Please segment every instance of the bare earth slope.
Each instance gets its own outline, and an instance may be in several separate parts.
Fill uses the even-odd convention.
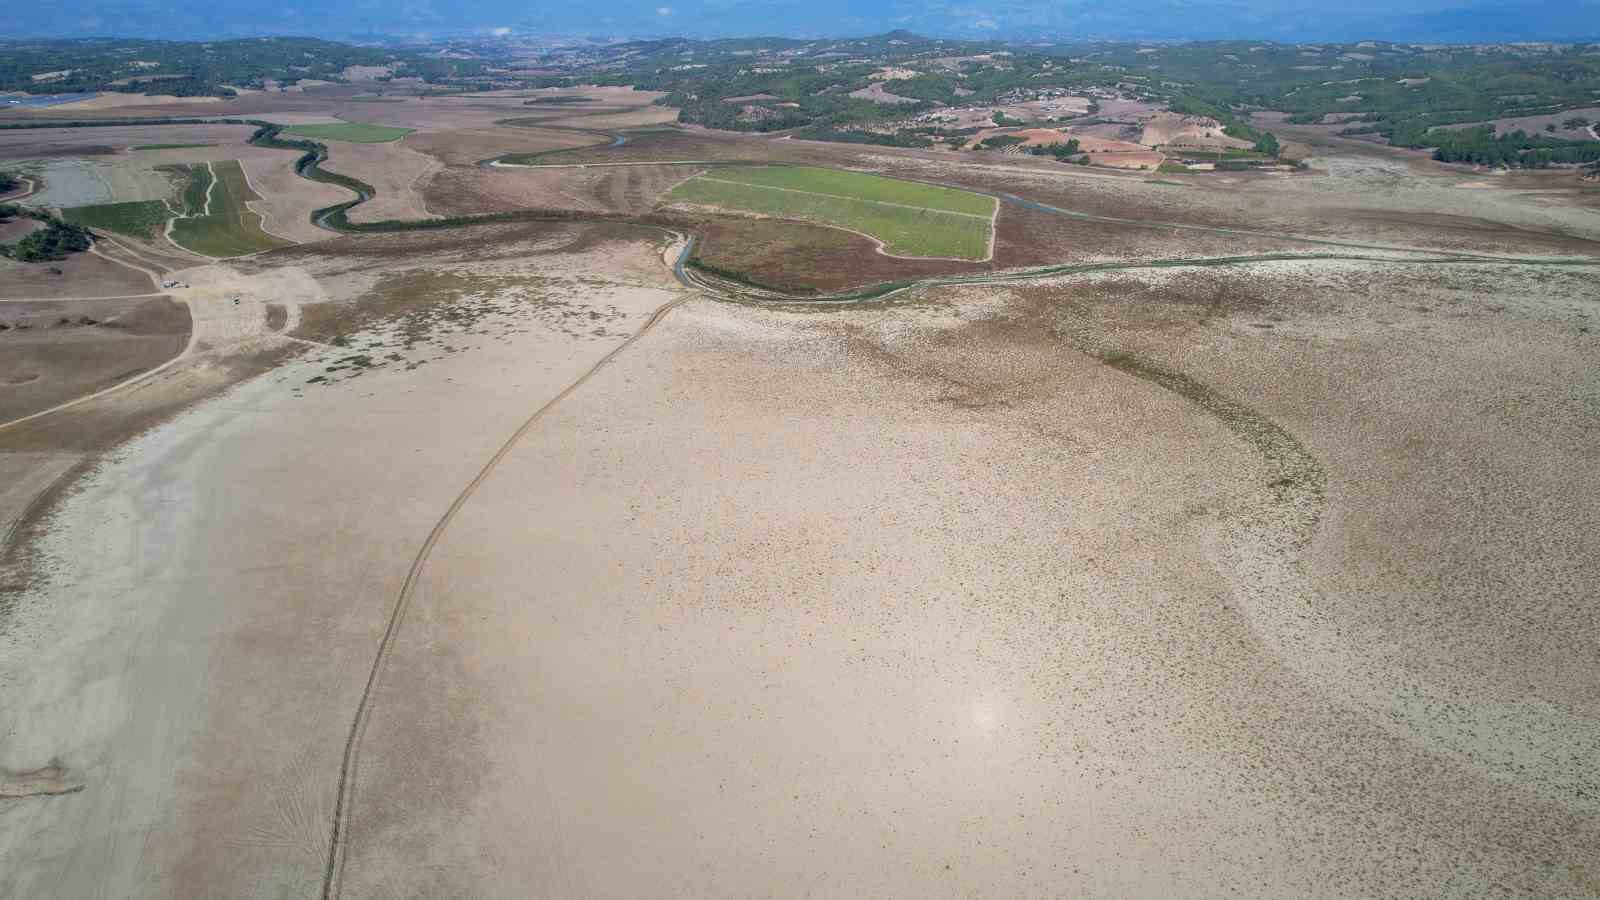
[[[51,270],[13,265],[1,321],[79,305],[97,320],[161,312],[137,364],[158,371],[83,400],[121,373],[108,362],[76,383],[17,385],[12,414],[80,400],[0,431],[0,897],[791,896],[1375,897],[1600,895],[1600,668],[1593,665],[1600,552],[1600,324],[1600,195],[1565,172],[1489,177],[1319,135],[1309,174],[1140,177],[1028,159],[667,130],[595,134],[664,119],[649,95],[599,88],[600,110],[538,111],[515,95],[353,103],[331,87],[209,104],[223,114],[380,122],[418,132],[372,153],[335,146],[330,167],[381,186],[355,218],[515,211],[533,206],[649,217],[651,222],[522,222],[340,237],[311,221],[311,210],[349,195],[293,175],[294,153],[243,148],[235,127],[192,158],[243,159],[272,223],[301,245],[205,266],[168,248],[104,244]],[[920,179],[1000,196],[994,258],[985,262],[891,261],[837,229],[663,209],[660,197],[704,166],[687,160],[799,163]],[[56,192],[160,190],[147,161],[83,129],[1,142]],[[704,259],[805,291],[960,275],[969,283],[913,286],[865,303],[786,303],[675,263],[686,244]],[[24,363],[101,335],[63,328],[0,332]],[[490,156],[586,146],[516,168],[479,165]],[[1098,267],[1022,279],[1021,268]]]

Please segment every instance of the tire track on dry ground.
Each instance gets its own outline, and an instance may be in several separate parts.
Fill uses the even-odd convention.
[[[1357,259],[1388,264],[1516,264],[1540,266],[1595,266],[1597,260],[1493,256],[1349,242],[1296,235],[1270,234],[1254,229],[1153,222],[1083,213],[1037,202],[1003,192],[977,190],[1002,202],[1051,214],[1093,221],[1250,237],[1268,236],[1347,252],[1311,254],[1275,254],[1061,266],[969,276],[946,276],[878,286],[856,294],[828,297],[794,297],[691,275],[684,269],[696,243],[691,234],[671,270],[680,283],[726,300],[766,303],[870,302],[914,288],[961,284],[996,284],[1087,272],[1189,266],[1227,266],[1276,261]],[[1285,428],[1268,417],[1181,374],[1099,345],[1094,336],[1084,332],[1063,336],[1108,366],[1182,397],[1218,419],[1260,454],[1274,478],[1251,524],[1258,532],[1238,535],[1236,541],[1264,540],[1268,565],[1297,569],[1299,553],[1314,535],[1325,500],[1327,474],[1319,460]],[[342,763],[322,896],[326,900],[339,897],[363,737],[370,719],[373,697],[424,566],[449,524],[510,450],[547,413],[689,297],[685,295],[657,309],[643,327],[526,420],[467,485],[434,526],[415,558],[394,604],[348,737]],[[1274,580],[1246,565],[1240,573],[1244,582]],[[1287,581],[1303,589],[1289,591],[1305,601],[1314,593],[1292,576]],[[335,231],[326,214],[313,213],[315,223]],[[1380,257],[1354,253],[1350,250],[1409,255]],[[1414,737],[1427,732],[1415,721],[1409,723]],[[357,191],[359,204],[371,195],[366,191]],[[479,165],[497,165],[493,159]]]
[[[646,334],[674,309],[695,295],[684,294],[658,307],[639,330],[615,347],[568,386],[536,410],[516,429],[457,496],[433,527],[413,560],[401,589],[393,605],[349,733],[339,774],[339,783],[322,894],[324,900],[338,897],[345,863],[349,824],[353,808],[362,740],[370,720],[374,696],[422,573],[432,552],[455,517],[513,448],[545,415]]]

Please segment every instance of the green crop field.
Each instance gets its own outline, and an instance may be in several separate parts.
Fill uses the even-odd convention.
[[[980,259],[987,257],[997,200],[969,192],[860,173],[809,167],[735,167],[714,170],[679,185],[669,195],[671,199],[796,219],[858,231],[880,240],[888,253],[905,256]]]
[[[170,213],[168,206],[160,200],[150,200],[91,205],[62,209],[62,216],[65,220],[95,229],[113,232],[141,238],[154,238],[160,234]]]
[[[363,123],[342,122],[336,123],[287,126],[282,130],[286,133],[321,140],[328,140],[361,143],[380,143],[394,141],[414,131],[414,129]]]
[[[222,161],[210,164],[215,176],[215,184],[211,189],[208,214],[173,220],[172,239],[181,246],[202,254],[215,257],[234,257],[283,246],[289,243],[267,233],[262,229],[260,216],[246,206],[247,202],[261,199],[250,188],[238,161]]]

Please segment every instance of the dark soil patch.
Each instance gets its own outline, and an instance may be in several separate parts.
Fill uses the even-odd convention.
[[[266,326],[268,330],[276,332],[282,331],[287,322],[287,309],[283,305],[269,302],[266,306]]]

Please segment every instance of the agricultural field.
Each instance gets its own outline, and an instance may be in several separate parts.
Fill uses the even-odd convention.
[[[286,245],[285,241],[263,231],[260,214],[248,208],[247,203],[260,199],[250,187],[237,160],[209,164],[209,178],[213,182],[198,215],[192,214],[173,220],[171,235],[173,241],[185,248],[204,255],[221,258],[241,256]],[[185,192],[185,212],[193,210],[193,198],[198,186],[209,179],[199,174],[200,167],[196,167],[196,175]]]
[[[204,143],[152,143],[132,146],[130,149],[134,151],[153,151],[179,149],[186,149],[199,148],[213,146],[212,144]]]
[[[982,259],[990,255],[997,200],[979,194],[860,173],[812,167],[733,167],[697,176],[674,189],[667,197],[672,200],[776,217],[791,218],[865,233],[881,243],[885,253],[898,256]]]
[[[84,225],[92,229],[99,229],[146,239],[158,236],[172,212],[164,201],[154,200],[144,200],[84,206],[62,209],[62,217],[68,221]]]
[[[412,133],[415,129],[365,123],[344,122],[338,123],[292,125],[283,129],[285,133],[314,139],[358,143],[385,143],[398,140],[408,134]]]

